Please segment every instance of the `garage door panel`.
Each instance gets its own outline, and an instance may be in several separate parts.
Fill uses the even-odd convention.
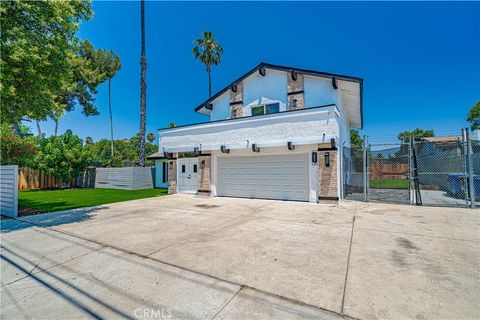
[[[241,156],[233,156],[219,157],[217,166],[218,172],[217,195],[224,196],[276,199],[308,201],[308,154],[291,154],[287,155],[263,155]]]

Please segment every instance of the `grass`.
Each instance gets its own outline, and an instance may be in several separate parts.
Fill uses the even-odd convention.
[[[64,190],[31,190],[19,191],[19,206],[27,207],[46,211],[50,212],[77,208],[94,206],[104,204],[152,197],[166,195],[168,190],[164,189],[127,190],[110,189],[68,189]]]
[[[385,179],[381,180],[370,180],[369,182],[369,186],[370,188],[379,189],[408,189],[409,184],[409,180],[399,179]]]

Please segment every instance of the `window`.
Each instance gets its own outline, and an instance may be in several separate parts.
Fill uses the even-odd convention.
[[[186,169],[184,164],[183,166],[182,164],[182,173],[185,173],[185,169]]]
[[[269,103],[271,104],[266,104],[262,105],[254,106],[251,107],[251,112],[252,116],[254,116],[266,114],[278,113],[279,111],[280,104],[278,103]]]
[[[197,164],[194,164],[193,167],[193,172],[196,173],[197,173]]]

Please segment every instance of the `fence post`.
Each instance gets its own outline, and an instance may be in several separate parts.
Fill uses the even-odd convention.
[[[470,205],[469,198],[470,197],[468,184],[468,157],[467,155],[468,151],[466,145],[466,133],[465,129],[462,129],[462,148],[461,148],[463,159],[463,176],[464,190],[464,195],[466,206],[467,207],[471,206]]]
[[[473,166],[471,155],[472,154],[470,136],[469,127],[465,128],[466,148],[467,171],[468,175],[468,189],[470,201],[470,207],[473,208],[475,199],[474,190]]]
[[[410,205],[416,204],[415,203],[415,198],[414,189],[412,188],[413,182],[413,176],[412,174],[413,170],[412,151],[413,141],[413,137],[410,137],[408,145],[408,167],[409,195],[409,201]],[[400,147],[401,149],[401,144]]]
[[[368,201],[368,154],[367,145],[368,147],[367,137],[365,134],[363,137],[363,176],[364,196],[364,201]]]

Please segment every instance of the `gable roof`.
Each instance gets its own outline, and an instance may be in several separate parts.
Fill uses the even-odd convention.
[[[206,100],[194,109],[197,112],[204,114],[208,114],[209,110],[208,105],[222,95],[231,89],[232,85],[236,84],[240,82],[256,72],[262,67],[266,69],[277,70],[279,71],[290,72],[294,71],[305,75],[326,78],[330,79],[335,78],[339,81],[345,82],[354,83],[359,85],[359,96],[360,116],[358,128],[359,126],[360,130],[363,126],[363,78],[337,74],[304,69],[282,66],[261,62],[261,63],[216,93],[210,98]],[[345,89],[349,91],[349,88]]]

